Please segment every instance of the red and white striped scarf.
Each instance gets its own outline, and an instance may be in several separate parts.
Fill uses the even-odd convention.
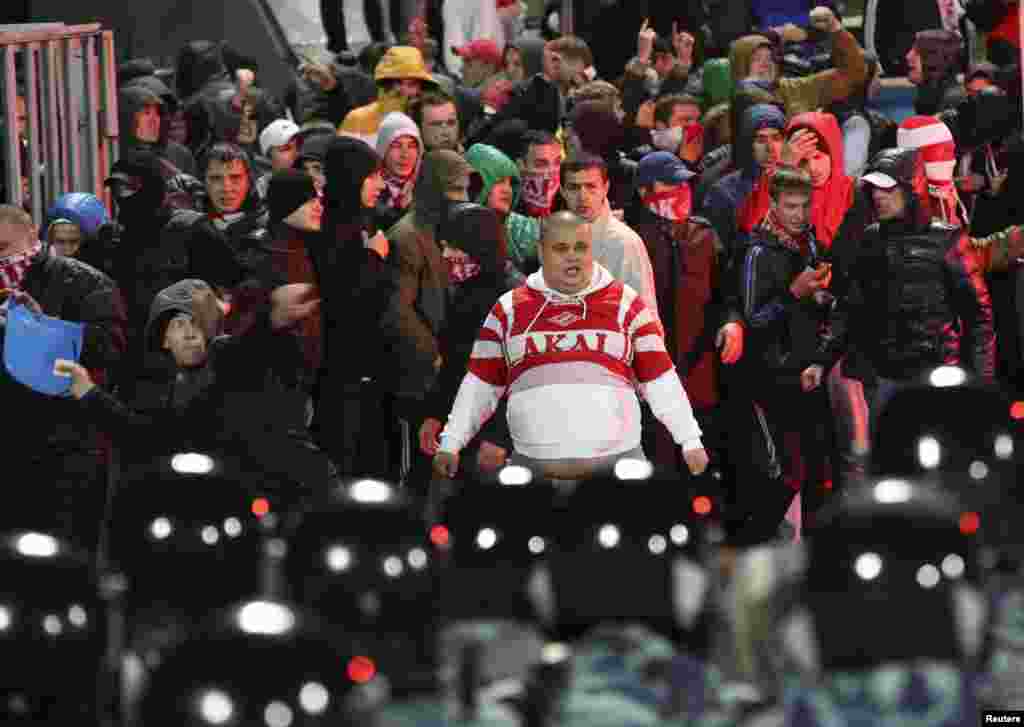
[[[0,258],[0,288],[11,290],[20,290],[24,276],[31,265],[33,259],[41,250],[41,242],[37,241],[28,250],[5,257]]]

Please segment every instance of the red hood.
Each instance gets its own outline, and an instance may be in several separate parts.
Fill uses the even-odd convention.
[[[821,188],[815,189],[812,201],[812,217],[818,241],[829,247],[854,197],[854,179],[845,174],[844,156],[842,134],[836,117],[832,114],[820,112],[806,112],[794,116],[787,125],[785,132],[787,138],[796,130],[806,128],[815,131],[822,140],[831,159],[831,174],[827,182]]]

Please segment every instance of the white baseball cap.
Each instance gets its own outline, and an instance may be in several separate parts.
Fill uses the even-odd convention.
[[[282,146],[288,143],[294,136],[300,132],[300,127],[292,121],[287,119],[277,119],[269,124],[260,134],[259,141],[262,154],[266,157],[272,148]]]
[[[884,189],[890,189],[898,185],[898,181],[886,174],[881,172],[873,172],[862,177],[862,181],[877,187]]]

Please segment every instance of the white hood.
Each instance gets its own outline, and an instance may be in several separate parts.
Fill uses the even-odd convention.
[[[590,284],[584,289],[574,294],[568,294],[560,292],[549,287],[543,276],[543,268],[527,277],[527,287],[542,293],[546,300],[523,333],[529,334],[533,326],[543,313],[549,303],[574,303],[580,305],[583,310],[583,318],[586,319],[588,313],[586,297],[605,288],[613,282],[614,278],[609,271],[596,262],[593,262],[594,269]]]
[[[586,288],[575,294],[566,294],[553,289],[548,285],[543,275],[543,268],[528,276],[526,283],[529,288],[542,293],[551,301],[580,301],[587,296],[605,288],[613,282],[614,278],[608,270],[595,261],[593,275],[590,283]]]

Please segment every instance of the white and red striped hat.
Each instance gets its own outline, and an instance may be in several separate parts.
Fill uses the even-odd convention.
[[[956,162],[956,147],[951,131],[944,123],[934,116],[910,116],[900,124],[897,133],[897,145],[901,148],[916,149],[920,150],[926,177],[932,183],[952,183]]]

